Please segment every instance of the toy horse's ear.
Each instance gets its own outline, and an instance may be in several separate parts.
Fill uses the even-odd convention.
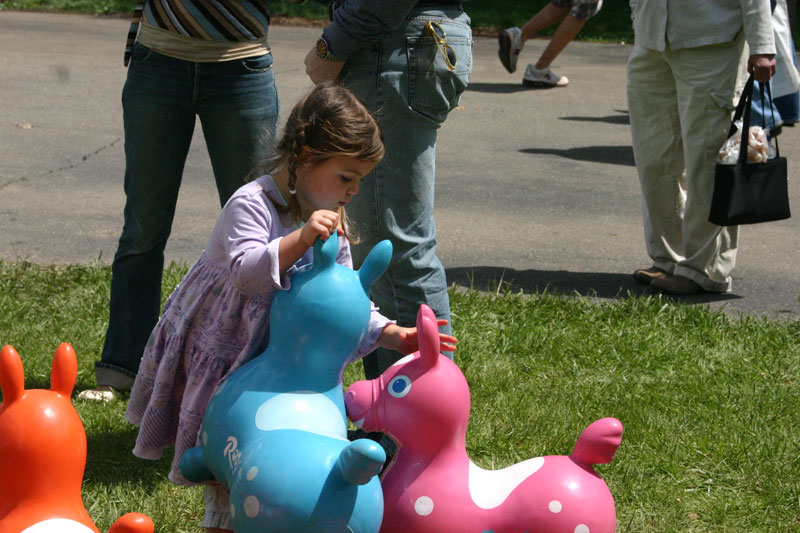
[[[417,331],[420,353],[423,364],[423,371],[427,371],[435,366],[439,360],[440,350],[439,332],[437,322],[435,315],[429,306],[422,304],[418,312],[417,321]]]
[[[315,240],[313,248],[314,266],[316,268],[325,268],[335,264],[338,252],[338,233],[333,233],[327,240],[323,241],[319,237]]]
[[[0,353],[0,388],[3,394],[3,403],[9,404],[22,397],[24,390],[24,368],[20,357],[16,350],[10,345],[5,345]]]
[[[53,361],[51,376],[51,390],[70,398],[77,378],[77,358],[73,347],[67,343],[62,343],[56,351]]]
[[[364,260],[361,267],[358,272],[360,282],[365,292],[369,295],[369,291],[371,284],[383,274],[391,260],[393,249],[391,242],[388,240],[384,240],[375,245]]]

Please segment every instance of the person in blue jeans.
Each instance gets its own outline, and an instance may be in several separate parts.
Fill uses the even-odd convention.
[[[279,114],[279,105],[267,35],[269,16],[260,0],[236,0],[225,12],[208,9],[181,12],[179,18],[163,17],[169,0],[142,0],[135,12],[125,56],[128,72],[122,95],[126,162],[124,224],[112,265],[109,321],[101,358],[95,364],[96,388],[81,392],[80,397],[92,400],[108,400],[133,385],[146,342],[160,314],[162,273],[164,265],[164,251],[170,233],[183,171],[198,116],[200,120],[221,205],[244,183],[251,172],[268,157]]]
[[[373,246],[382,239],[390,239],[394,247],[393,257],[386,273],[372,286],[371,297],[382,313],[404,326],[414,326],[420,304],[427,303],[438,317],[449,322],[441,328],[442,333],[450,334],[450,308],[444,269],[436,253],[437,239],[434,219],[435,157],[438,130],[465,91],[472,68],[472,35],[469,18],[459,0],[347,0],[333,3],[331,22],[305,59],[307,73],[315,83],[336,79],[356,94],[378,118],[385,138],[386,156],[362,182],[361,192],[347,208],[361,242],[351,247],[356,266]],[[399,353],[380,349],[364,359],[366,378],[374,378],[401,357]]]
[[[782,125],[793,126],[800,117],[800,110],[798,110],[798,88],[800,84],[800,73],[797,69],[797,58],[792,36],[790,11],[786,0],[772,0],[771,4],[772,12],[772,22],[777,54],[776,55],[777,69],[774,78],[769,82],[771,87],[772,99],[765,98],[763,105],[764,111],[762,115],[762,101],[759,81],[754,83],[753,102],[750,122],[754,125],[765,125],[772,135],[780,134]]]

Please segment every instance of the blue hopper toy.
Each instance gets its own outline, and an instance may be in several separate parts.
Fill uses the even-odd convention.
[[[383,516],[383,496],[377,475],[386,459],[384,450],[372,440],[347,441],[342,379],[346,365],[352,361],[367,331],[370,314],[369,286],[387,269],[393,251],[390,241],[382,241],[373,248],[358,272],[336,263],[339,242],[335,235],[323,242],[318,239],[313,248],[314,262],[294,274],[290,290],[276,293],[270,313],[270,338],[267,350],[241,367],[219,385],[208,406],[201,430],[202,446],[189,449],[181,458],[180,467],[184,476],[195,483],[216,479],[230,491],[230,512],[235,533],[294,532],[378,532]]]

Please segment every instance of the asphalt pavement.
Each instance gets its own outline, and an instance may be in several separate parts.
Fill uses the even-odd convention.
[[[540,290],[613,299],[631,292],[650,292],[630,278],[634,269],[651,265],[643,244],[639,187],[632,155],[625,89],[625,65],[631,45],[572,42],[551,67],[571,80],[567,89],[527,90],[520,83],[525,63],[535,61],[546,41],[529,41],[521,56],[519,72],[508,75],[497,58],[494,38],[475,38],[473,77],[460,105],[440,131],[437,152],[436,214],[440,255],[452,284],[494,290],[498,285],[528,292]],[[0,11],[0,259],[53,263],[111,261],[122,224],[124,162],[121,93],[125,77],[122,55],[129,22],[121,18]],[[728,313],[796,319],[800,316],[800,183],[800,127],[785,128],[779,139],[782,152],[789,160],[791,201],[798,215],[786,221],[743,227],[732,294],[680,298],[685,302],[722,308]],[[187,163],[171,239],[166,250],[167,260],[194,262],[204,245],[220,209],[199,122]],[[311,84],[304,72],[303,59],[321,30],[273,25],[270,37],[283,116]]]

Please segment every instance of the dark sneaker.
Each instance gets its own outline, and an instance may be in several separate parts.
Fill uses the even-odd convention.
[[[501,30],[498,34],[498,42],[499,46],[498,53],[500,59],[503,65],[509,73],[515,72],[519,55],[523,46],[522,37],[522,30],[518,27],[514,27]]]

